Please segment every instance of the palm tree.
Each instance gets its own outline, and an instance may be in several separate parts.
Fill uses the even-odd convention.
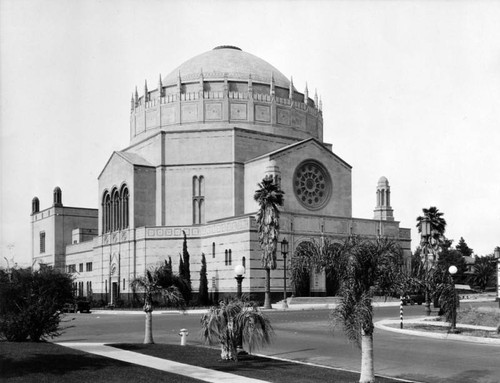
[[[400,266],[401,252],[399,247],[393,240],[381,237],[374,240],[363,239],[353,236],[338,244],[332,243],[325,239],[322,245],[312,246],[321,249],[294,261],[292,267],[309,268],[317,271],[330,270],[339,282],[340,288],[340,302],[336,309],[331,313],[335,324],[342,324],[347,337],[361,349],[361,372],[359,381],[363,383],[374,382],[373,347],[373,315],[372,298],[375,291],[382,294],[390,292],[399,283],[398,278]]]
[[[256,303],[235,298],[220,301],[218,306],[213,306],[201,317],[201,334],[204,341],[209,344],[221,343],[221,359],[238,361],[237,346],[240,338],[247,345],[250,353],[254,348],[258,348],[270,343],[274,332],[269,319],[260,311]]]
[[[258,185],[259,190],[255,190],[254,199],[259,205],[259,209],[256,215],[256,219],[258,227],[258,231],[259,241],[262,252],[262,265],[266,271],[265,299],[264,308],[271,309],[270,288],[270,269],[276,269],[276,254],[279,232],[279,218],[280,214],[279,207],[283,206],[284,198],[284,193],[274,181],[271,177],[266,177]]]
[[[182,286],[186,283],[171,272],[167,262],[163,266],[146,271],[145,275],[134,279],[131,283],[131,286],[134,291],[138,290],[144,292],[144,304],[143,309],[146,314],[145,325],[145,333],[144,344],[153,344],[152,319],[152,313],[154,309],[154,300],[162,297],[165,304],[183,308],[184,304],[183,298],[178,286]]]
[[[489,256],[481,257],[477,257],[475,261],[473,273],[471,279],[473,285],[479,287],[480,290],[484,291],[489,284],[494,284],[494,280],[497,262],[494,256]]]

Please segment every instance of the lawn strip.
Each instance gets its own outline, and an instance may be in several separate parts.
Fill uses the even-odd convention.
[[[42,383],[66,383],[71,382],[82,383],[109,382],[113,383],[132,382],[147,383],[156,382],[197,383],[201,382],[200,380],[128,363],[83,352],[47,342],[40,343],[24,342],[0,342],[0,381],[11,383],[15,382]]]
[[[221,361],[220,356],[220,350],[206,347],[172,345],[168,344],[154,344],[150,345],[140,344],[111,344],[111,346],[130,351],[135,352],[196,366],[256,379],[265,380],[276,383],[288,383],[292,382],[311,383],[316,383],[328,381],[339,383],[355,382],[359,381],[359,373],[311,366],[285,361],[251,355],[242,355],[237,363],[230,361]],[[387,378],[377,377],[377,383],[391,383],[400,381]]]

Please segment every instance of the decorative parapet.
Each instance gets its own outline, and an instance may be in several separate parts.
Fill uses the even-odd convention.
[[[302,134],[301,138],[313,137],[322,140],[323,130],[322,112],[309,100],[308,104],[297,100],[264,93],[256,93],[222,90],[224,91],[198,91],[182,93],[166,93],[162,96],[149,98],[145,103],[143,96],[131,110],[130,127],[131,140],[144,133],[156,130],[167,129],[175,125],[190,124],[194,123],[203,124],[207,122],[225,122],[236,121],[240,123],[246,123],[293,129],[296,134]],[[286,132],[280,130],[281,135]]]
[[[250,216],[245,216],[245,217],[233,219],[225,221],[198,226],[172,227],[146,227],[137,230],[137,239],[150,239],[183,238],[183,230],[188,237],[201,238],[221,234],[229,234],[244,231],[248,231],[255,224],[251,222],[255,220]]]

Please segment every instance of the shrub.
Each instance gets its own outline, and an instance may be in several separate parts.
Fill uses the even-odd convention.
[[[0,269],[0,337],[12,341],[25,341],[29,338],[35,342],[60,335],[60,324],[62,317],[62,308],[64,303],[72,300],[72,279],[70,275],[56,271],[47,267],[34,271],[30,269],[13,269],[8,272]]]

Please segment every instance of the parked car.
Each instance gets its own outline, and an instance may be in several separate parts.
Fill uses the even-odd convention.
[[[62,309],[62,312],[73,313],[78,313],[76,312],[85,313],[90,313],[90,302],[82,300],[77,301],[65,303]]]
[[[84,313],[90,313],[90,302],[81,300],[83,301],[77,301],[76,304],[76,312]]]
[[[412,305],[416,304],[421,305],[425,302],[425,295],[420,293],[410,293],[412,294],[408,294],[401,300],[403,301],[403,305]]]

